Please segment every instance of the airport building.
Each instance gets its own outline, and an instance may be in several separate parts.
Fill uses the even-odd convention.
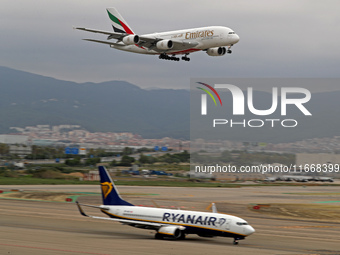
[[[7,144],[22,144],[27,145],[29,141],[29,137],[25,135],[15,135],[5,134],[1,134],[0,137],[0,143]]]

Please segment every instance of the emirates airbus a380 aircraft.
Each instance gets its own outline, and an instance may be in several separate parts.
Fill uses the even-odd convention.
[[[107,8],[107,12],[112,23],[113,32],[79,27],[74,27],[77,29],[95,33],[100,33],[108,36],[106,41],[91,39],[83,39],[85,40],[109,45],[112,48],[125,51],[142,54],[146,54],[159,55],[160,59],[179,61],[181,59],[175,56],[177,55],[184,55],[181,60],[188,61],[191,59],[187,56],[191,53],[199,51],[204,51],[210,56],[222,56],[226,53],[231,53],[231,47],[239,41],[239,37],[231,28],[220,26],[213,26],[196,28],[140,35],[135,34],[134,32],[115,8]],[[112,41],[113,38],[117,41]]]
[[[102,194],[103,204],[99,206],[80,204],[76,202],[80,213],[84,216],[102,220],[115,221],[129,226],[156,231],[155,238],[160,239],[167,237],[174,239],[184,239],[189,234],[196,234],[202,237],[211,237],[218,236],[235,238],[233,244],[238,244],[238,240],[241,240],[255,232],[254,228],[249,225],[244,219],[234,216],[217,212],[215,205],[213,203],[212,212],[207,212],[180,210],[136,206],[122,199],[117,191],[113,182],[105,167],[99,165],[99,170]],[[97,208],[109,217],[90,216],[86,214],[81,206],[85,206]]]

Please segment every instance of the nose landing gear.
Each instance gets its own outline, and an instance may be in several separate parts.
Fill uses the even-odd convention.
[[[234,237],[233,245],[238,245],[239,244],[239,240],[243,240],[245,238],[243,237]]]
[[[232,53],[231,46],[232,48],[233,44],[229,46],[228,47],[227,53],[230,54]]]

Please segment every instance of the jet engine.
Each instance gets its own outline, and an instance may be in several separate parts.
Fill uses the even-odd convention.
[[[129,36],[125,36],[122,40],[123,43],[127,45],[129,45],[138,44],[140,40],[138,35],[127,35]]]
[[[156,43],[156,45],[157,49],[164,50],[168,50],[173,48],[173,44],[172,40],[162,40]]]
[[[178,226],[166,225],[167,226],[163,226],[158,230],[158,234],[162,234],[166,235],[171,236],[176,239],[179,239],[184,238],[184,234],[183,230],[186,228],[182,226]]]
[[[207,49],[206,53],[210,56],[221,56],[225,55],[226,51],[226,48],[224,47],[213,47],[215,48],[211,48]]]

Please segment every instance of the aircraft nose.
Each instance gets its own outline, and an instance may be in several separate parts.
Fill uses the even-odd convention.
[[[256,231],[255,230],[252,226],[249,225],[245,227],[244,232],[247,236],[252,234]]]
[[[239,43],[240,37],[236,34],[234,34],[232,40],[233,40],[233,44],[237,43],[238,41]]]

